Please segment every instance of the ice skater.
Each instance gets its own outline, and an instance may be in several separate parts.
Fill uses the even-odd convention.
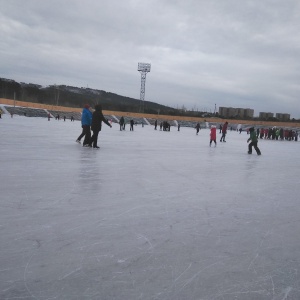
[[[257,145],[258,141],[256,133],[253,126],[249,129],[250,135],[250,136],[248,140],[247,139],[247,144],[251,139],[251,143],[248,146],[248,154],[252,154],[252,146],[253,146],[257,153],[257,155],[261,155],[260,149],[259,149]]]
[[[119,121],[120,129],[121,132],[123,129],[125,121],[123,116],[122,115]]]
[[[210,134],[210,147],[213,141],[215,144],[215,148],[217,144],[216,139],[216,126],[212,125],[211,127]]]
[[[195,127],[196,131],[196,135],[198,135],[200,128],[200,123],[198,122]]]
[[[225,138],[227,131],[228,122],[225,122],[224,125],[223,124],[221,131],[222,129],[222,135],[220,141],[220,142],[224,141],[222,142],[226,142],[225,139]]]
[[[84,108],[83,108],[81,120],[82,127],[82,131],[81,135],[77,138],[76,142],[80,144],[81,143],[81,139],[84,137],[83,147],[84,146],[86,147],[89,146],[89,142],[91,137],[91,133],[90,128],[92,120],[92,112],[88,109],[90,108],[89,104],[85,104]]]
[[[92,148],[97,149],[101,148],[97,145],[98,138],[98,135],[101,130],[102,125],[102,121],[111,128],[112,126],[105,118],[103,115],[102,110],[102,106],[100,105],[95,105],[95,110],[93,113],[92,117],[91,128],[93,132],[93,134],[91,138],[89,143],[89,147],[94,147]]]
[[[130,131],[133,131],[134,129],[133,124],[134,126],[134,121],[132,118],[130,121]]]

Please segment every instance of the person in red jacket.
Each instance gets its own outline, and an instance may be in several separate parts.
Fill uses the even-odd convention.
[[[210,134],[210,147],[213,141],[215,144],[215,148],[217,144],[216,141],[216,127],[212,125],[211,127]]]
[[[220,142],[224,141],[222,142],[226,142],[225,139],[225,138],[227,131],[228,122],[226,121],[223,126],[222,129],[222,135],[220,141]]]

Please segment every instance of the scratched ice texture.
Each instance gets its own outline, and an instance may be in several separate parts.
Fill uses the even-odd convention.
[[[87,299],[144,300],[230,300],[234,299],[253,300],[269,300],[300,299],[300,215],[299,182],[300,173],[299,142],[259,140],[262,156],[247,154],[247,134],[229,130],[225,143],[218,142],[217,147],[209,147],[209,129],[202,129],[197,136],[194,128],[171,128],[171,132],[155,131],[152,126],[135,126],[133,131],[120,131],[116,123],[111,129],[105,125],[99,135],[100,150],[85,148],[74,142],[81,131],[80,121],[62,121],[4,115],[0,121],[0,198],[0,299],[77,300]]]

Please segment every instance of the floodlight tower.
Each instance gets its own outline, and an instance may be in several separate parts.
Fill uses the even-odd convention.
[[[151,64],[147,63],[138,63],[138,70],[141,74],[141,82],[140,99],[140,112],[143,113],[144,113],[144,105],[145,93],[145,89],[146,75],[151,69]]]

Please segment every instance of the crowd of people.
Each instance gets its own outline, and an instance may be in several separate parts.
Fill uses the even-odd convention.
[[[274,127],[272,128],[257,128],[256,131],[257,138],[263,139],[276,140],[280,140],[297,141],[298,139],[298,132],[290,129],[286,129]]]
[[[120,129],[120,131],[124,131],[126,127],[126,121],[122,115],[119,121]],[[132,120],[131,118],[129,122],[130,126],[130,131],[134,131],[134,125],[138,125],[134,122],[133,118]]]
[[[83,107],[81,123],[82,125],[82,132],[75,142],[81,143],[81,139],[84,138],[83,145],[85,147],[92,147],[97,149],[101,148],[97,145],[98,140],[98,135],[101,130],[102,122],[111,127],[111,123],[103,116],[101,105],[95,105],[95,109],[92,114],[91,107],[87,104]],[[258,147],[258,138],[262,139],[283,140],[298,140],[298,132],[292,130],[274,127],[266,129],[262,128],[256,128],[252,127],[247,130],[247,132],[250,136],[247,141],[248,143],[248,153],[252,155],[252,148],[256,149],[256,154],[261,155],[261,151]],[[228,128],[228,123],[227,121],[219,127],[221,135],[220,142],[227,142],[225,140]],[[216,126],[212,125],[210,129],[210,140],[209,144],[211,147],[212,141],[217,147],[216,136]],[[166,131],[170,131],[171,126],[169,122],[163,120],[160,124],[160,130]],[[120,131],[126,130],[125,129],[126,122],[123,116],[119,119]],[[195,126],[196,132],[197,136],[201,128],[199,121]],[[134,120],[130,119],[130,131],[133,131]],[[158,124],[156,119],[153,127],[156,131]],[[241,128],[236,131],[242,132]],[[180,126],[178,126],[178,131],[180,130]],[[91,129],[93,133],[91,136]]]

